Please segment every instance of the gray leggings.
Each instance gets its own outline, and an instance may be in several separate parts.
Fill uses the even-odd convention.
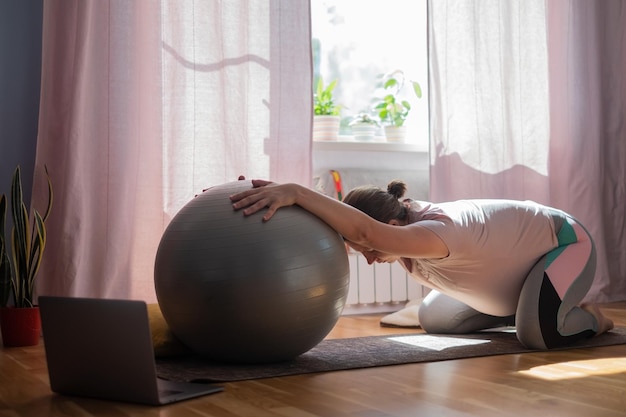
[[[578,306],[588,291],[594,278],[596,262],[595,247],[587,231],[576,220],[560,211],[555,210],[553,216],[558,234],[559,246],[538,260],[527,276],[520,294],[516,314],[508,317],[500,317],[484,314],[438,291],[431,291],[424,300],[419,311],[419,318],[422,328],[429,333],[457,334],[468,333],[495,327],[515,324],[517,336],[521,343],[531,349],[548,349],[569,345],[581,339],[595,335],[598,325],[595,317]]]

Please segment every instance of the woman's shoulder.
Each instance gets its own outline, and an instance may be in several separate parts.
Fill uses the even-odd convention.
[[[442,207],[438,204],[430,202],[414,200],[408,200],[408,199],[403,202],[409,206],[408,223],[414,223],[429,220],[438,220],[443,221],[450,220],[450,218]]]

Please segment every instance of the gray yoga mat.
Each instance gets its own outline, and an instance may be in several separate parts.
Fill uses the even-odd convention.
[[[484,356],[533,352],[521,345],[512,329],[506,329],[501,331],[482,332],[469,335],[436,335],[420,333],[324,340],[308,352],[290,361],[270,364],[249,365],[216,363],[196,356],[188,356],[157,359],[157,373],[162,378],[180,381],[226,382],[301,374],[414,363],[459,359]],[[560,350],[626,344],[626,328],[620,327],[602,335],[586,340]]]

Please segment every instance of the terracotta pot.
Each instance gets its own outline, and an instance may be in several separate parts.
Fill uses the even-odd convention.
[[[39,308],[38,306],[30,308],[0,308],[0,328],[4,347],[13,347],[34,346],[39,344],[41,333],[41,322]]]

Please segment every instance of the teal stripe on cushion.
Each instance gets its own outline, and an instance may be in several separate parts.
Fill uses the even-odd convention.
[[[547,269],[554,260],[565,250],[565,246],[560,246],[549,252],[546,256],[546,260],[545,269]]]
[[[575,232],[573,228],[569,222],[565,221],[562,226],[557,236],[558,243],[558,247],[551,251],[546,255],[546,263],[545,268],[548,268],[551,263],[562,253],[567,245],[577,242],[577,237]]]
[[[557,237],[559,246],[565,246],[569,244],[577,242],[577,237],[575,232],[571,224],[567,221],[563,223],[560,231],[558,233]]]

